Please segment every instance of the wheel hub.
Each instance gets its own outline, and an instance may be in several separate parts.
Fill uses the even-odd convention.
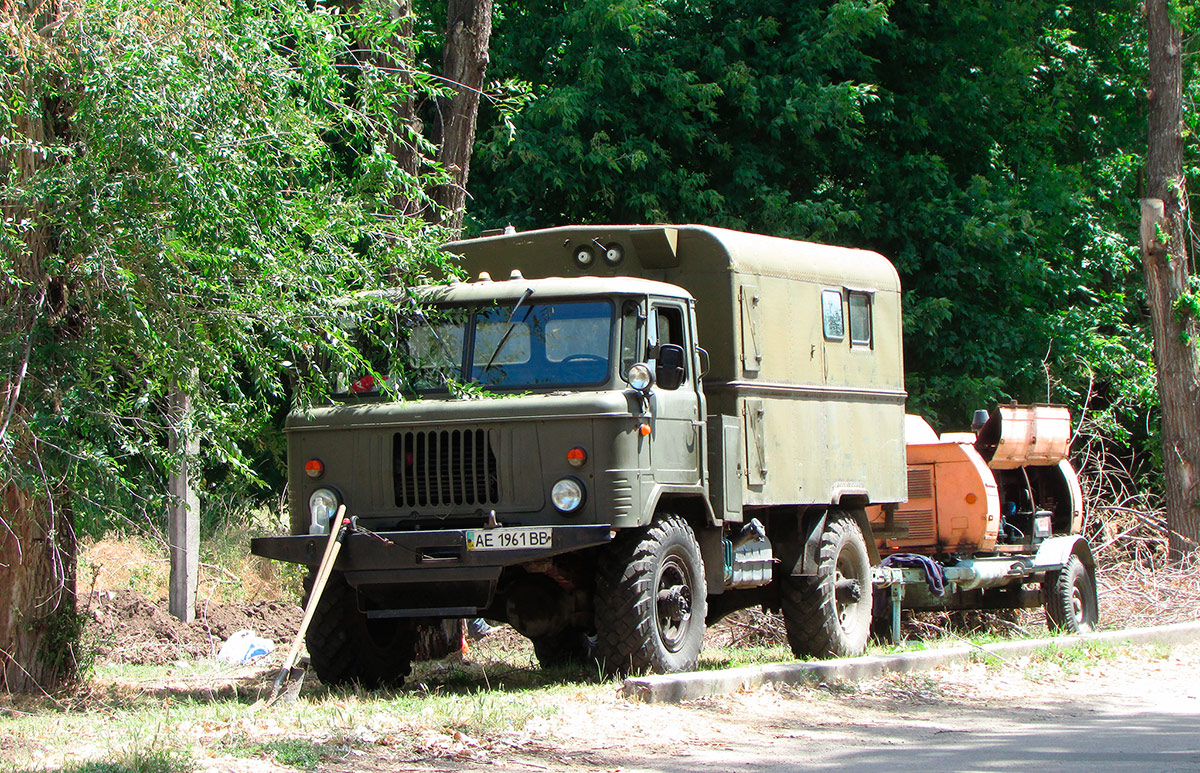
[[[678,585],[658,591],[657,605],[659,616],[678,621],[690,613],[690,595],[686,586]]]
[[[840,578],[835,585],[835,594],[839,604],[846,605],[858,602],[862,597],[861,585],[857,579]]]
[[[692,593],[689,571],[677,558],[673,557],[664,564],[659,580],[656,596],[656,613],[659,632],[663,644],[668,651],[677,652],[683,644],[691,621]]]

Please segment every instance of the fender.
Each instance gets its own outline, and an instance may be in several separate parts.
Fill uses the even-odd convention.
[[[1033,560],[1033,569],[1040,571],[1055,571],[1060,569],[1068,562],[1072,555],[1078,556],[1081,562],[1090,569],[1095,570],[1095,560],[1087,542],[1082,536],[1076,535],[1050,537],[1041,543]]]
[[[877,566],[882,560],[865,510],[861,508],[844,510],[835,509],[822,512],[806,526],[808,530],[801,558],[793,571],[793,576],[815,576],[818,570],[820,540],[829,516],[840,513],[850,516],[859,526],[865,541],[869,560],[872,566]]]
[[[641,514],[637,526],[649,525],[659,510],[663,499],[674,502],[686,501],[691,509],[699,511],[708,525],[719,525],[723,523],[715,514],[703,487],[673,484],[663,484],[655,482],[645,499]]]

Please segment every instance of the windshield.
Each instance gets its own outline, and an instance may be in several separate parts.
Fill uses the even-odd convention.
[[[465,307],[437,307],[405,322],[396,345],[404,348],[405,357],[388,357],[387,346],[370,345],[372,367],[390,384],[403,391],[421,392],[446,389],[449,381],[476,382],[489,389],[512,390],[597,386],[610,380],[614,306],[608,301],[532,302],[528,300],[497,305]],[[372,375],[343,378],[338,391],[344,394],[380,394],[382,384]]]
[[[511,309],[500,306],[481,309],[474,315],[474,342],[469,379],[490,387],[523,388],[600,384],[608,380],[611,344],[613,308],[607,301],[526,303],[513,314]]]

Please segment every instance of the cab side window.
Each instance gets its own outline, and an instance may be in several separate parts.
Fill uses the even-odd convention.
[[[678,366],[683,371],[679,374],[679,383],[686,383],[690,377],[686,360],[687,343],[684,312],[681,307],[662,305],[653,307],[654,331],[654,337],[652,344],[655,348],[651,353],[657,355],[663,346],[675,346],[680,348],[685,355],[679,359]],[[665,358],[658,355],[659,367],[663,365],[662,359],[671,359],[671,369],[676,367],[674,357]]]
[[[682,309],[676,307],[656,306],[654,310],[656,337],[654,345],[658,346],[669,344],[680,346],[686,348],[686,340]]]

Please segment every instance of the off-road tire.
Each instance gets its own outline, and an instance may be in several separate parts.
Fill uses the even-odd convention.
[[[1048,628],[1072,634],[1087,633],[1095,630],[1098,623],[1098,598],[1093,574],[1077,555],[1072,555],[1064,567],[1059,571],[1047,574],[1042,586],[1043,596]]]
[[[840,657],[857,656],[864,652],[871,632],[872,612],[872,589],[870,560],[862,530],[850,515],[837,511],[829,513],[819,544],[816,576],[785,576],[781,578],[781,603],[789,645],[797,657]]]
[[[599,564],[594,604],[597,639],[593,655],[607,674],[648,672],[665,673],[691,670],[697,663],[705,629],[707,591],[703,564],[698,543],[692,530],[684,518],[664,513],[646,528],[623,533],[606,550]]]
[[[533,648],[539,663],[543,669],[565,668],[572,666],[582,666],[589,661],[590,649],[586,632],[578,628],[569,627],[555,634],[532,638]]]
[[[315,610],[305,639],[311,663],[320,681],[329,686],[357,684],[370,689],[400,686],[411,670],[416,638],[412,621],[400,619],[369,620],[358,608],[355,592],[339,573],[332,573]]]

